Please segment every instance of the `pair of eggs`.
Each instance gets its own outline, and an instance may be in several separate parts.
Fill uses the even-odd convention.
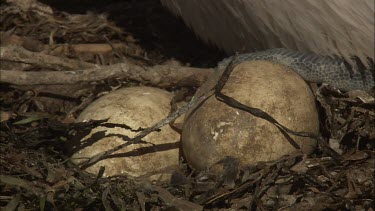
[[[184,125],[181,136],[168,125],[164,126],[159,132],[154,132],[142,139],[148,143],[130,145],[116,152],[109,158],[100,161],[85,170],[96,174],[101,166],[105,166],[105,176],[111,176],[124,174],[136,177],[144,176],[150,179],[167,179],[169,175],[165,169],[174,169],[179,165],[180,147],[189,165],[198,170],[208,169],[214,164],[227,156],[238,158],[242,166],[261,161],[270,161],[292,152],[296,149],[276,126],[265,120],[254,116],[249,113],[231,107],[211,96],[202,103],[190,109],[185,115]],[[248,106],[261,109],[266,112],[287,128],[294,130],[318,134],[319,130],[319,121],[314,98],[309,87],[297,74],[283,66],[263,61],[252,61],[243,63],[235,67],[222,92],[227,95]],[[108,123],[125,124],[133,129],[150,127],[169,115],[171,108],[170,103],[173,97],[172,93],[160,89],[149,87],[130,87],[114,91],[96,100],[81,113],[77,121],[108,119]],[[91,134],[82,139],[80,143],[88,147],[80,149],[73,154],[72,159],[75,163],[79,164],[99,153],[110,149],[126,142],[122,136],[134,137],[137,133],[122,127],[107,127],[101,126],[94,129]],[[316,141],[310,138],[290,135],[305,153],[311,153],[316,145]],[[222,71],[218,71],[204,84],[199,89],[195,96],[200,96],[212,88],[220,77]],[[98,140],[93,140],[92,135],[100,131],[105,135]]]

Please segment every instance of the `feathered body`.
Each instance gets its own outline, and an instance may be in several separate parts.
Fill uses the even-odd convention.
[[[303,51],[310,51],[322,55],[338,55],[349,61],[351,56],[358,56],[363,63],[368,67],[367,58],[374,59],[374,0],[161,0],[163,4],[175,14],[181,17],[195,32],[200,38],[223,49],[229,54],[236,52],[250,52],[272,48],[285,48]]]

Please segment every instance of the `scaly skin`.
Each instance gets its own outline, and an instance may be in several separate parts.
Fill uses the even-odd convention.
[[[292,69],[301,76],[304,80],[317,83],[326,83],[344,91],[357,90],[370,91],[375,84],[373,75],[369,69],[360,70],[357,68],[349,69],[342,59],[337,57],[321,56],[311,53],[305,53],[288,49],[277,48],[248,54],[241,54],[236,56],[238,62],[254,60],[263,60],[270,61],[284,65]],[[229,57],[218,63],[218,68],[222,68],[226,67],[233,57]]]

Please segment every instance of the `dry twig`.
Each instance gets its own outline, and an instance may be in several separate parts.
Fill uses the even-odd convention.
[[[80,70],[62,71],[32,71],[0,70],[1,77],[0,82],[9,83],[19,85],[39,85],[74,84],[82,82],[89,82],[121,77],[131,80],[137,81],[146,84],[160,87],[193,86],[200,86],[208,77],[213,71],[213,69],[196,68],[179,66],[162,65],[158,65],[151,67],[143,67],[130,63],[120,63],[108,66],[99,66],[88,63],[78,61],[69,59],[62,59],[58,57],[32,52],[16,47],[1,47],[1,59],[10,61],[28,63],[59,70],[66,69],[78,69]]]
[[[64,58],[48,55],[42,53],[34,52],[29,51],[21,47],[15,46],[8,46],[6,47],[0,47],[0,54],[1,60],[7,61],[18,62],[35,65],[41,67],[56,70],[70,70],[95,67],[95,65],[93,64],[76,60]]]

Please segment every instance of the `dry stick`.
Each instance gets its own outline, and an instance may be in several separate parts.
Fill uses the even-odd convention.
[[[280,164],[284,164],[289,161],[303,156],[303,152],[298,152],[293,154],[286,157],[281,157],[277,160],[276,161],[268,162],[266,162],[270,164],[264,168],[252,174],[256,174],[260,173],[260,175],[256,178],[252,180],[247,180],[234,189],[232,189],[227,192],[223,193],[219,193],[219,195],[216,195],[209,198],[205,203],[205,205],[207,205],[227,200],[231,198],[231,196],[238,194],[243,194],[246,192],[248,192],[251,187],[252,186],[257,183],[264,179],[266,175],[267,175],[271,172],[272,168],[279,168]]]
[[[146,187],[150,187],[151,190],[158,192],[158,197],[164,201],[167,205],[172,205],[178,209],[176,210],[187,211],[194,210],[198,211],[199,210],[203,210],[203,206],[194,203],[177,197],[173,195],[167,190],[161,187],[153,185],[149,186]]]
[[[256,207],[261,199],[262,196],[268,189],[276,180],[279,175],[279,173],[283,166],[285,162],[283,163],[279,163],[273,166],[274,168],[272,171],[271,169],[266,173],[268,174],[263,175],[259,181],[260,183],[256,188],[253,195],[252,199],[250,201],[249,205],[249,209],[252,210],[256,209]]]
[[[77,60],[70,59],[64,58],[48,55],[42,53],[29,51],[21,47],[17,46],[8,46],[6,47],[0,47],[0,58],[5,61],[20,62],[34,65],[45,68],[57,70],[72,70],[77,69],[92,68],[97,65]]]
[[[122,59],[123,61],[127,61],[127,60],[123,54],[116,49],[112,43],[107,37],[107,36],[104,35],[103,38],[105,39],[112,49],[112,51],[114,54],[115,55]]]
[[[165,87],[199,86],[206,80],[213,71],[213,69],[198,68],[164,65],[158,65],[151,67],[142,67],[129,62],[127,63],[120,63],[108,66],[96,66],[89,69],[83,69],[71,71],[30,71],[0,70],[0,82],[9,83],[19,85],[40,85],[73,84],[84,82],[90,82],[114,78],[121,77],[147,84],[164,88]],[[37,64],[42,61],[49,67],[54,67],[55,65],[54,61],[59,61],[59,67],[69,69],[69,64],[76,60],[63,59],[41,53],[29,52],[28,56],[34,55],[37,59],[24,57],[18,57],[12,58],[12,61],[24,62],[27,61],[32,64]],[[1,47],[1,60],[9,60],[11,49],[17,49],[15,48]],[[23,49],[23,53],[28,51]],[[69,61],[68,63],[64,63],[63,61]]]
[[[146,67],[144,68],[140,66],[128,63],[119,63],[108,66],[101,66],[90,69],[71,71],[42,71],[36,72],[32,71],[28,72],[22,71],[4,70],[0,70],[0,82],[18,85],[58,85],[75,84],[83,82],[90,82],[121,77],[131,80],[137,81],[146,84],[161,87],[168,87],[199,86],[205,82],[206,80],[213,71],[213,69],[194,68],[188,67],[163,65],[159,65],[152,67]]]

